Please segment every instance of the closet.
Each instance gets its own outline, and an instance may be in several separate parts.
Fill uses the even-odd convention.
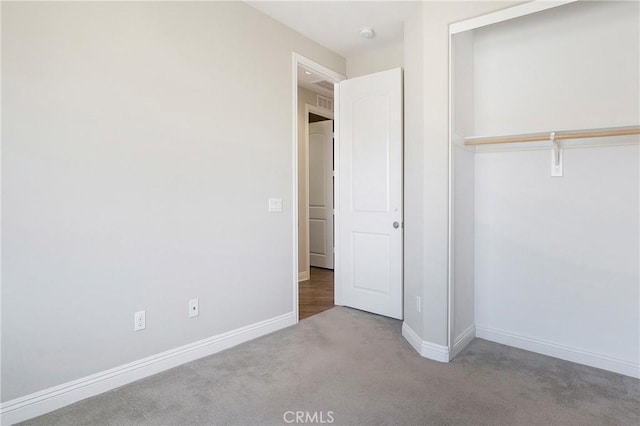
[[[638,2],[580,2],[533,2],[450,26],[450,63],[450,345],[458,351],[474,336],[632,376],[639,377],[640,341],[640,17]]]

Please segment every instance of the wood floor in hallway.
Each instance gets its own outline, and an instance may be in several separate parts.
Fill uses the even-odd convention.
[[[311,267],[310,276],[310,280],[299,282],[299,319],[301,320],[327,310],[334,306],[334,271],[327,269]]]

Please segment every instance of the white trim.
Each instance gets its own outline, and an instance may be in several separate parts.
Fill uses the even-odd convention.
[[[455,295],[453,291],[455,280],[454,234],[454,190],[453,151],[453,143],[452,141],[453,131],[453,52],[454,46],[452,33],[450,33],[448,43],[448,70],[448,134],[449,138],[448,142],[447,159],[448,175],[447,206],[448,210],[447,221],[447,342],[449,347],[453,347],[453,330],[455,299]]]
[[[338,82],[346,79],[346,77],[316,62],[312,60],[294,52],[293,55],[296,66],[294,75],[294,79],[297,86],[297,65],[300,65],[317,74],[324,78],[328,81],[333,82]],[[335,98],[334,100],[334,106],[335,104]]]
[[[0,188],[3,188],[2,183],[2,163],[3,165],[2,156],[2,121],[1,117],[3,117],[2,112],[2,102],[0,102]],[[0,242],[0,271],[2,271],[2,245]],[[2,81],[2,59],[0,54],[0,81]],[[4,241],[2,239],[2,221],[0,221],[0,241]],[[2,293],[2,274],[0,274],[0,296]],[[2,358],[0,355],[0,372],[2,372]],[[0,6],[0,22],[2,22],[2,9]],[[0,47],[2,44],[2,31],[0,31]],[[2,86],[0,83],[0,99],[2,99]],[[2,197],[0,197],[0,213],[2,210]],[[0,425],[3,424],[1,414],[0,416]],[[2,387],[0,384],[0,397],[2,394]],[[0,302],[0,317],[2,308]],[[1,411],[1,404],[0,409]]]
[[[423,357],[433,360],[446,363],[450,361],[449,347],[421,340],[419,336],[414,332],[406,322],[403,322],[402,329],[402,335],[417,352]]]
[[[450,361],[449,348],[445,346],[425,341],[422,341],[422,347],[421,356],[429,359],[441,362],[447,363]]]
[[[308,113],[310,112],[332,120],[334,119],[334,115],[332,111],[319,107],[318,106],[306,103],[305,105],[305,109],[307,116],[307,125],[308,123]]]
[[[402,325],[402,335],[415,350],[420,354],[421,354],[422,341],[416,333],[412,330],[405,320]]]
[[[341,276],[341,264],[340,260],[341,252],[339,243],[340,239],[340,223],[339,219],[340,203],[340,175],[338,166],[340,163],[340,118],[340,84],[334,82],[334,175],[334,305],[343,306],[342,288],[343,288]]]
[[[298,189],[298,88],[297,79],[298,55],[294,52],[292,56],[292,103],[293,107],[292,134],[292,197],[292,224],[293,254],[292,271],[293,275],[292,296],[292,310],[294,314],[295,322],[299,322],[299,305],[298,300],[299,296],[298,277],[299,270],[298,245],[299,240]]]
[[[308,269],[307,271],[299,272],[298,275],[298,282],[300,282],[310,280],[310,272]]]
[[[339,145],[339,128],[338,113],[339,85],[335,84],[346,79],[346,77],[295,52],[292,52],[292,148],[293,156],[292,163],[293,183],[292,187],[293,233],[293,275],[292,279],[293,295],[293,310],[296,324],[299,320],[298,305],[299,301],[298,286],[298,239],[299,235],[298,224],[298,169],[298,119],[297,115],[298,105],[297,66],[301,65],[329,81],[334,82],[334,122],[335,130],[334,138],[336,149],[334,149],[334,159],[336,158]],[[334,303],[339,306],[340,298],[339,262],[337,261],[339,250],[337,244],[334,253]],[[337,201],[335,201],[334,207],[336,211],[334,218],[334,228],[335,241],[338,241],[338,218]],[[337,199],[339,184],[339,177],[336,172],[334,183],[334,198]]]
[[[627,361],[608,356],[587,351],[578,348],[529,337],[505,331],[482,326],[476,326],[476,337],[502,344],[577,363],[614,372],[636,378],[640,378],[640,364]]]
[[[476,329],[474,323],[466,329],[457,337],[455,338],[450,355],[450,360],[453,360],[476,336]]]
[[[0,424],[12,424],[32,418],[73,403],[107,391],[199,358],[208,356],[242,343],[295,324],[296,320],[293,311],[285,314],[176,348],[95,374],[88,376],[2,403],[0,410]]]
[[[455,34],[494,24],[517,18],[575,2],[579,0],[568,0],[554,1],[541,0],[537,1],[533,1],[480,16],[462,21],[450,24],[449,27],[450,34]]]

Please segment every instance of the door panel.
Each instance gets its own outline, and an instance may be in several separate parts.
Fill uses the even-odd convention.
[[[316,254],[326,254],[327,252],[325,235],[326,235],[326,219],[317,220],[319,219],[310,219],[309,229],[310,233],[310,252]]]
[[[339,90],[339,114],[340,137],[337,148],[339,152],[340,200],[339,206],[340,234],[340,267],[339,274],[342,301],[344,305],[399,319],[403,317],[402,248],[403,238],[402,221],[402,69],[395,69],[340,82]]]
[[[364,212],[387,212],[389,208],[389,173],[387,153],[389,149],[388,133],[389,119],[388,121],[389,98],[385,96],[364,96],[356,101],[353,106],[353,145],[352,149],[353,163],[353,207],[355,211]],[[370,120],[369,117],[384,117],[383,120]]]
[[[309,124],[309,237],[310,265],[330,269],[334,268],[333,249],[333,222],[334,218],[333,211],[333,119]]]
[[[387,296],[390,294],[389,277],[390,273],[388,259],[391,255],[390,250],[390,239],[388,235],[380,235],[369,233],[363,233],[355,232],[352,234],[353,246],[353,286],[360,290],[377,293]],[[372,259],[378,261],[372,263]]]

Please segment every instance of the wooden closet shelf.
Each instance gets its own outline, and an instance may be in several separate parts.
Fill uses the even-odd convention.
[[[485,136],[469,137],[465,138],[465,145],[476,145],[526,142],[547,141],[551,141],[551,135],[555,133],[555,140],[606,137],[630,135],[640,134],[640,125],[634,126],[617,127],[605,128],[561,131],[551,132],[545,132],[526,134],[495,136]]]

